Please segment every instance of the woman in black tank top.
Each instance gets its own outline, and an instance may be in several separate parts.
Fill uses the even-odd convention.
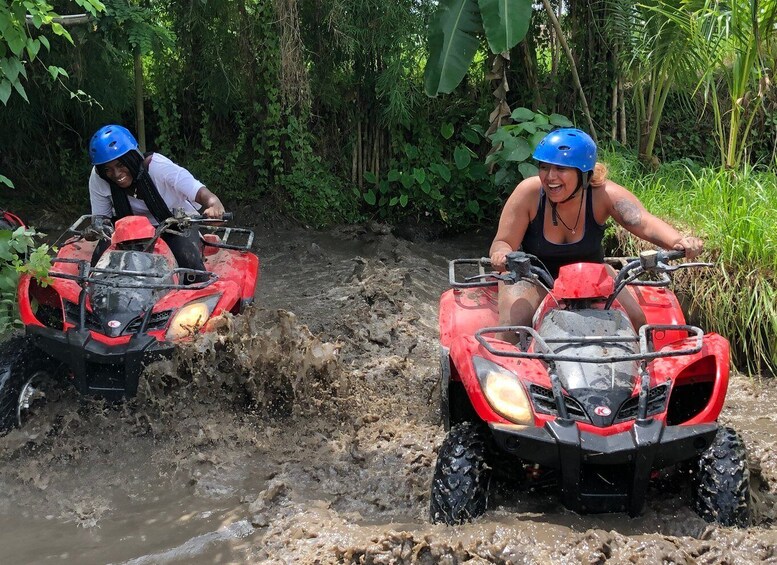
[[[695,237],[685,236],[659,218],[650,214],[631,192],[606,178],[606,166],[596,162],[597,148],[592,139],[579,129],[554,130],[538,144],[533,156],[539,163],[539,174],[520,182],[507,201],[501,214],[498,230],[490,249],[491,263],[498,270],[504,269],[506,254],[519,249],[535,255],[544,263],[555,278],[561,266],[579,262],[603,262],[602,242],[606,221],[611,218],[635,235],[665,249],[684,249],[689,260],[695,258],[703,249],[703,242]],[[531,325],[532,318],[546,292],[531,283],[499,284],[500,325]],[[630,291],[626,288],[618,297],[636,328],[645,323],[644,314]]]

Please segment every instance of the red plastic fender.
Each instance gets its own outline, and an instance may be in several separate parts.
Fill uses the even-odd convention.
[[[576,263],[561,267],[553,288],[553,294],[557,300],[566,299],[582,299],[605,298],[611,295],[614,289],[614,280],[607,270],[604,264],[592,263]]]

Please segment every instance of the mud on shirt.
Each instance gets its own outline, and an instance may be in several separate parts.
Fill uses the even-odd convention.
[[[180,207],[188,214],[196,214],[201,206],[195,202],[196,195],[200,188],[206,186],[199,181],[186,169],[176,164],[166,157],[158,153],[154,153],[148,166],[148,173],[171,212]],[[92,214],[110,217],[115,216],[110,187],[107,181],[101,178],[93,166],[89,180],[89,190]],[[153,225],[158,225],[157,219],[150,213],[145,202],[141,199],[128,194],[128,198],[133,214],[146,216]]]

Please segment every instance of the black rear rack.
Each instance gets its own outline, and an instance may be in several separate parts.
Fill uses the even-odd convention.
[[[489,258],[484,257],[480,258],[468,258],[456,259],[449,261],[449,283],[452,288],[467,288],[480,287],[495,286],[500,282],[496,279],[488,280],[489,274],[485,271],[485,267],[491,267],[491,262]],[[457,280],[456,272],[457,268],[463,265],[478,265],[479,275],[467,277],[463,282]]]
[[[205,233],[217,235],[221,241],[215,242],[209,241],[202,237],[203,245],[219,248],[242,251],[250,251],[252,247],[254,236],[253,230],[246,228],[240,228],[216,226],[209,226],[205,225],[199,227],[201,234]],[[230,243],[230,239],[235,235],[245,235],[246,239],[245,243]]]

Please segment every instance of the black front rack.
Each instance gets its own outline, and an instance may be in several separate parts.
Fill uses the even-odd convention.
[[[699,327],[688,325],[643,325],[639,330],[639,336],[577,336],[565,338],[543,338],[534,329],[527,326],[503,326],[483,328],[475,333],[475,338],[489,353],[500,356],[524,359],[535,359],[547,362],[572,362],[602,364],[630,361],[648,361],[658,358],[693,355],[702,349],[704,332]],[[577,345],[582,346],[601,344],[617,344],[619,343],[639,343],[640,352],[636,353],[588,357],[580,355],[557,353],[548,344],[555,344],[573,346]],[[676,350],[662,351],[655,351],[652,346],[653,342],[653,334],[658,331],[676,331],[685,332],[696,341],[693,346]],[[518,350],[495,349],[485,338],[483,334],[493,334],[513,332],[519,336]],[[535,351],[528,351],[528,345],[532,339],[535,345]]]
[[[492,276],[498,273],[485,271],[492,266],[490,259],[486,257],[479,258],[462,258],[449,261],[449,283],[452,288],[462,289],[467,288],[497,286],[500,280]],[[669,287],[671,280],[667,273],[661,272],[657,276],[656,280],[636,280],[629,283],[629,285],[636,286]],[[604,257],[604,263],[619,269],[636,258],[620,257]],[[458,271],[460,267],[473,265],[478,267],[478,275],[468,276],[461,280]]]
[[[84,288],[89,285],[97,285],[118,288],[188,290],[201,290],[213,284],[219,277],[215,273],[208,271],[184,268],[176,268],[166,273],[162,274],[120,269],[109,269],[92,267],[88,261],[82,259],[54,258],[51,264],[63,263],[74,264],[78,266],[78,274],[72,274],[59,271],[50,271],[48,276],[74,281]],[[176,274],[184,276],[188,275],[205,279],[204,281],[188,284],[161,282],[127,281],[107,280],[93,275],[116,275],[130,277],[141,277],[145,279],[160,279],[169,277]]]
[[[612,336],[576,336],[572,338],[543,338],[532,328],[525,326],[504,326],[483,328],[474,334],[477,341],[490,353],[497,356],[524,359],[536,359],[547,363],[553,396],[555,400],[560,420],[566,423],[572,422],[559,376],[555,364],[559,362],[571,362],[605,364],[627,361],[640,361],[640,389],[637,410],[637,421],[644,422],[648,417],[650,376],[646,366],[648,361],[659,358],[685,356],[697,353],[702,350],[704,332],[700,328],[689,325],[643,325],[639,330],[639,335],[626,337]],[[595,357],[557,353],[548,344],[571,345],[611,344],[638,343],[640,347],[640,353],[599,356]],[[686,332],[689,338],[695,338],[694,346],[668,351],[654,351],[653,346],[653,334],[658,331],[677,331]],[[495,349],[485,338],[484,334],[493,334],[514,331],[519,337],[518,350]],[[528,351],[531,340],[540,351]]]
[[[78,274],[50,271],[49,276],[77,282],[81,288],[78,300],[78,323],[76,330],[88,328],[86,302],[88,293],[87,288],[91,285],[97,285],[116,288],[120,288],[168,290],[201,290],[213,284],[219,278],[215,273],[194,269],[176,268],[165,274],[160,274],[118,269],[105,269],[92,267],[88,261],[80,259],[56,258],[51,261],[55,264],[60,263],[74,264],[78,266]],[[167,278],[172,274],[188,275],[187,274],[208,278],[202,282],[189,284],[172,284],[168,282],[125,282],[113,280],[107,280],[93,276],[97,274],[133,276],[155,279]],[[153,308],[149,308],[142,316],[136,333],[142,334],[146,332],[153,318]]]

